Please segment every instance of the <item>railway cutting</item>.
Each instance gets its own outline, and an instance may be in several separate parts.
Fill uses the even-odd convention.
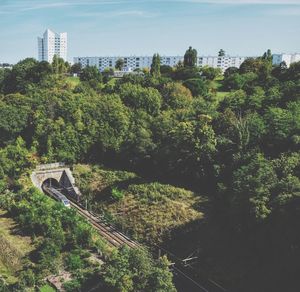
[[[115,227],[108,223],[98,215],[85,209],[80,203],[82,195],[78,188],[76,187],[74,178],[70,169],[64,163],[54,163],[52,164],[46,164],[37,166],[36,170],[31,174],[31,180],[36,187],[54,199],[62,203],[66,207],[74,208],[80,216],[84,217],[102,237],[106,239],[109,244],[114,247],[120,247],[125,245],[131,248],[135,248],[140,245],[121,232]]]

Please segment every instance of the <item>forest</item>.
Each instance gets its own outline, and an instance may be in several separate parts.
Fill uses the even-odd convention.
[[[101,165],[111,169],[135,172],[147,182],[154,181],[170,185],[170,190],[160,191],[161,186],[133,186],[130,192],[144,194],[143,200],[167,202],[157,192],[168,193],[170,201],[186,196],[190,201],[191,195],[188,191],[172,196],[177,186],[205,196],[209,202],[209,216],[204,226],[193,227],[188,236],[199,240],[206,254],[207,268],[218,274],[217,269],[208,266],[220,266],[223,270],[220,277],[230,291],[298,291],[300,282],[298,274],[300,267],[300,208],[300,62],[294,63],[288,68],[284,62],[278,66],[272,66],[272,56],[270,49],[260,57],[247,59],[239,68],[230,67],[224,72],[210,67],[198,68],[196,64],[197,52],[190,47],[185,54],[184,61],[175,67],[161,66],[159,54],[154,55],[151,70],[143,70],[138,74],[128,74],[121,78],[112,78],[110,69],[101,73],[94,67],[81,68],[79,64],[71,65],[56,57],[51,64],[29,58],[21,61],[9,69],[0,69],[0,204],[38,243],[35,264],[21,274],[23,286],[13,288],[20,292],[26,286],[31,287],[50,270],[56,267],[53,257],[59,258],[70,249],[65,265],[76,271],[86,265],[84,248],[101,250],[108,260],[100,276],[105,285],[118,291],[174,291],[166,257],[154,262],[147,250],[138,251],[122,250],[118,252],[111,251],[86,223],[71,210],[64,212],[60,206],[28,186],[28,174],[36,164],[62,161],[72,165],[80,164]],[[79,287],[97,274],[89,269],[83,274],[78,272],[68,291],[81,291]],[[114,188],[114,200],[122,199],[122,191]],[[5,280],[0,279],[0,285],[6,287]],[[71,77],[75,72],[79,77]]]

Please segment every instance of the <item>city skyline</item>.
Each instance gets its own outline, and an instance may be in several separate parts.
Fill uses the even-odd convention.
[[[0,2],[0,24],[2,28],[0,32],[1,43],[0,50],[0,62],[9,62],[14,63],[27,57],[33,57],[37,59],[36,37],[48,28],[54,31],[68,31],[69,43],[68,58],[70,62],[76,56],[86,56],[151,55],[156,52],[162,55],[183,55],[187,47],[191,45],[197,49],[199,55],[216,55],[219,49],[223,47],[229,55],[250,56],[261,55],[268,47],[275,53],[287,53],[300,51],[300,40],[296,36],[300,34],[300,0],[244,0],[240,1],[228,0],[167,0],[137,1],[123,0],[83,1],[79,0],[49,1],[5,0]]]

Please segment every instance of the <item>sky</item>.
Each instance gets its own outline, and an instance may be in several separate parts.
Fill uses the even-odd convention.
[[[157,52],[163,55],[182,55],[190,45],[197,49],[199,55],[215,55],[222,47],[229,55],[250,56],[262,55],[269,47],[274,53],[289,52],[300,52],[300,0],[0,0],[0,63],[4,62],[15,63],[27,57],[37,57],[37,37],[42,35],[47,28],[57,32],[68,32],[68,58],[71,62],[75,56],[100,56],[151,55]]]

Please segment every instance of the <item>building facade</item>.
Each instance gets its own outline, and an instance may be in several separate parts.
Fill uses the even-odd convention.
[[[273,65],[279,65],[283,62],[285,62],[288,68],[292,63],[299,62],[300,60],[300,53],[295,53],[293,54],[273,54]]]
[[[48,28],[43,35],[43,37],[38,37],[38,60],[41,61],[46,61],[50,63],[52,62],[54,55],[56,55],[61,58],[67,61],[67,33],[56,33],[52,31]]]
[[[74,63],[81,63],[82,67],[91,66],[96,66],[101,72],[107,68],[114,68],[118,59],[124,59],[124,68],[131,69],[141,69],[145,68],[150,69],[152,62],[152,56],[120,56],[116,57],[74,57]],[[215,56],[202,56],[197,58],[197,65],[200,67],[208,66],[216,68],[220,68],[223,72],[230,67],[235,67],[239,68],[244,61],[247,57],[237,57],[225,56],[221,57]],[[173,67],[177,65],[179,62],[183,62],[184,56],[161,56],[161,65],[165,65]]]
[[[152,62],[152,56],[120,56],[116,57],[74,57],[74,63],[80,63],[83,67],[90,66],[96,66],[101,72],[107,68],[114,68],[118,59],[124,59],[124,68],[127,70],[141,69],[146,68],[150,69]],[[161,65],[166,65],[174,67],[178,62],[183,60],[183,57],[179,56],[174,56],[170,57],[162,56],[161,59]]]

